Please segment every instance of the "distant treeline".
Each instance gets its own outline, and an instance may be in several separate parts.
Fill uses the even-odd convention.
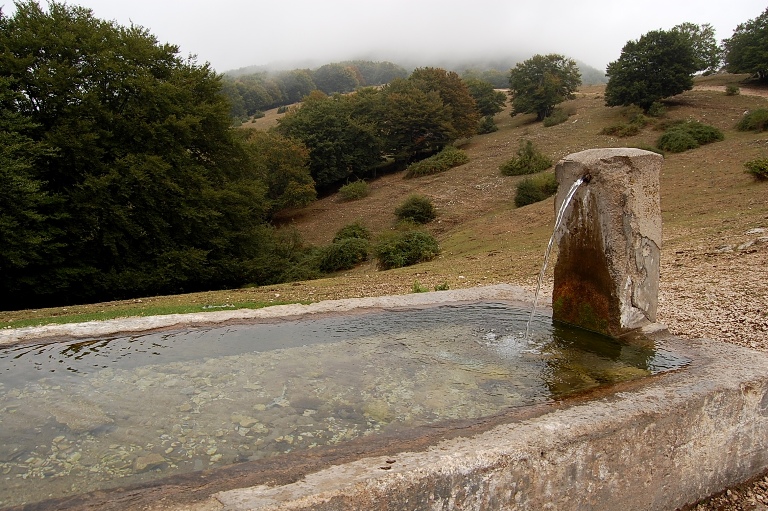
[[[410,73],[405,67],[389,62],[379,62],[359,60],[326,64],[315,69],[295,69],[287,71],[259,71],[252,73],[240,72],[235,75],[224,74],[223,92],[231,103],[231,116],[235,119],[244,119],[259,115],[267,110],[299,102],[312,91],[319,90],[327,94],[350,92],[364,86],[377,86],[389,83],[394,79],[407,77]],[[498,89],[505,89],[509,87],[510,68],[515,64],[511,63],[506,69],[473,67],[469,65],[458,73],[462,79],[473,79],[483,81]],[[605,73],[582,63],[577,63],[584,84],[606,83],[607,79]]]
[[[234,77],[224,76],[222,91],[231,103],[231,117],[240,119],[250,117],[266,110],[298,102],[315,90],[319,90],[327,94],[351,92],[360,87],[386,84],[397,78],[405,78],[409,73],[403,68],[390,62],[376,62],[359,60],[327,64],[313,70],[307,69],[297,69],[273,73],[261,72]]]

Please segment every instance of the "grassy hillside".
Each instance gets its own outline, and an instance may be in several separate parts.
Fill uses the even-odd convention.
[[[336,196],[325,197],[304,209],[281,216],[282,227],[298,229],[305,243],[320,245],[329,243],[338,228],[358,220],[377,233],[392,229],[395,208],[407,194],[418,193],[432,198],[440,216],[428,226],[441,242],[442,255],[430,263],[389,271],[377,271],[374,261],[327,279],[246,289],[163,297],[63,308],[0,313],[0,325],[19,324],[14,321],[88,314],[78,319],[98,318],[102,315],[139,315],[157,312],[159,307],[170,313],[228,304],[265,304],[289,301],[317,301],[322,299],[410,293],[415,280],[430,288],[446,282],[452,289],[497,283],[510,283],[533,287],[541,265],[543,254],[554,224],[553,199],[517,209],[512,202],[519,177],[503,177],[497,167],[515,154],[521,140],[530,140],[555,161],[569,154],[589,148],[652,145],[661,133],[648,126],[638,135],[622,139],[598,134],[604,127],[624,121],[625,109],[604,107],[603,86],[590,86],[581,88],[576,98],[564,105],[573,115],[565,123],[545,129],[530,116],[510,117],[508,110],[497,115],[498,132],[472,138],[461,145],[471,159],[467,164],[433,176],[404,180],[401,173],[385,176],[370,183],[371,193],[367,198],[353,202],[340,202]],[[746,240],[744,232],[757,227],[768,227],[768,183],[759,183],[744,172],[743,162],[768,155],[768,134],[742,133],[733,128],[745,110],[768,107],[766,97],[745,94],[728,97],[718,88],[741,77],[716,77],[698,83],[709,90],[692,90],[668,101],[666,119],[694,119],[721,128],[726,140],[683,153],[666,155],[661,178],[664,239],[662,266],[662,292],[680,284],[664,280],[682,270],[694,275],[705,254],[717,253],[718,247]],[[277,113],[271,112],[257,123],[262,129],[277,121]],[[750,256],[765,267],[765,249]]]

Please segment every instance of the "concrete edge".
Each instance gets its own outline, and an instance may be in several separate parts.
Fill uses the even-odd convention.
[[[261,486],[221,492],[209,500],[207,509],[246,510],[345,510],[460,509],[465,510],[574,509],[673,510],[768,470],[768,355],[714,341],[684,341],[668,338],[662,344],[695,360],[689,368],[657,378],[643,388],[567,408],[515,424],[506,424],[476,436],[440,442],[425,452],[397,452],[395,446],[389,459],[366,458],[313,473],[297,483],[276,487]]]
[[[230,321],[265,320],[294,317],[313,314],[341,313],[366,309],[423,306],[466,301],[490,300],[495,299],[528,304],[533,303],[533,294],[521,287],[504,284],[461,289],[410,294],[320,301],[309,304],[294,304],[278,305],[257,309],[240,309],[229,311],[218,311],[145,317],[135,317],[65,324],[55,324],[14,329],[0,329],[0,346],[27,341],[66,337],[80,338],[113,335],[125,332],[144,332],[163,328],[186,327],[215,324]]]

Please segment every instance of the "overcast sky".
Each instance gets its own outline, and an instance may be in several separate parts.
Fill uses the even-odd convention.
[[[98,18],[113,20],[122,25],[137,24],[149,29],[160,41],[179,45],[182,56],[197,55],[199,63],[209,62],[219,72],[249,66],[289,61],[312,60],[320,63],[369,57],[397,62],[397,58],[416,57],[420,60],[505,54],[560,53],[603,70],[608,63],[618,58],[625,43],[651,30],[667,29],[684,22],[713,24],[718,41],[731,36],[737,25],[759,16],[766,8],[766,0],[640,0],[636,1],[604,0],[462,0],[169,0],[71,0],[66,3],[90,7]],[[1,0],[6,14],[13,14],[12,0]]]

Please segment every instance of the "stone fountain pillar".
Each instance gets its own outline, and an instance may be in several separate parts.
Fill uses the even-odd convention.
[[[573,183],[585,175],[585,181],[576,191],[555,234],[559,249],[554,272],[553,319],[614,337],[655,322],[658,296],[660,251],[662,239],[659,180],[663,157],[653,152],[630,148],[608,148],[587,150],[567,156],[558,163],[555,170],[559,188],[554,209],[558,211]]]

